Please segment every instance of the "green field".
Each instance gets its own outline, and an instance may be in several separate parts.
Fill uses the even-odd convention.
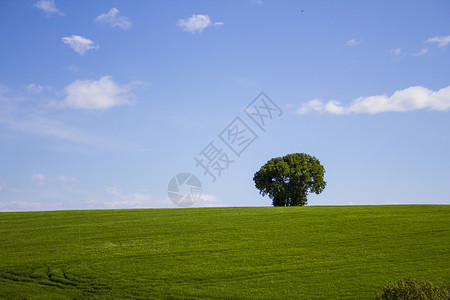
[[[375,293],[391,280],[397,280],[411,276],[440,285],[450,286],[450,206],[357,206],[351,207],[219,208],[73,211],[45,212],[0,213],[0,299],[149,299],[153,298],[176,299],[186,298],[245,299],[374,299]]]

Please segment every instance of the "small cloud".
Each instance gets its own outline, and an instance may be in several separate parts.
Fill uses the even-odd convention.
[[[192,17],[185,19],[179,19],[177,23],[177,26],[181,28],[184,31],[190,32],[190,33],[194,34],[197,32],[201,33],[204,29],[212,25],[211,18],[207,15],[192,15]],[[219,27],[224,25],[224,23],[222,22],[217,22],[213,24],[215,25],[213,26]]]
[[[250,3],[254,4],[263,5],[263,1],[261,0],[250,0]]]
[[[437,43],[439,48],[441,48],[447,46],[450,42],[450,35],[448,36],[436,36],[432,38],[429,38],[426,42],[431,44],[433,43]]]
[[[65,140],[75,142],[91,143],[96,140],[94,137],[89,136],[89,134],[81,131],[79,129],[71,127],[61,122],[56,120],[48,119],[37,116],[32,116],[26,119],[13,116],[8,119],[4,119],[0,117],[0,123],[4,124],[11,129],[21,131],[27,133],[36,135],[56,138]]]
[[[208,194],[202,194],[199,200],[199,201],[208,202],[217,202],[218,200],[216,196]]]
[[[402,54],[402,50],[399,48],[395,48],[397,49],[393,49],[392,48],[391,53],[395,55],[398,55]]]
[[[409,55],[414,56],[416,56],[417,57],[425,55],[429,53],[429,52],[428,48],[423,48],[422,50],[416,53],[412,53]]]
[[[6,189],[7,185],[6,183],[1,183],[0,186],[0,192],[5,189]]]
[[[47,178],[46,177],[45,175],[41,173],[38,173],[33,175],[29,178],[33,181],[43,181]]]
[[[68,95],[64,89],[57,89],[50,86],[43,86],[45,97],[31,97],[27,94],[26,85],[18,92],[6,86],[0,84],[0,128],[16,133],[19,132],[33,136],[43,137],[47,139],[56,139],[73,143],[79,143],[102,148],[127,149],[133,149],[137,151],[145,151],[139,145],[112,137],[99,136],[94,130],[86,128],[82,128],[63,120],[56,115],[42,112],[52,112],[48,109],[58,109],[69,108],[71,103],[64,103]],[[123,91],[131,91],[149,83],[144,83],[137,81],[132,81],[123,85],[115,84]],[[133,104],[136,96],[131,93],[123,92],[118,95],[128,103]],[[53,95],[55,100],[44,100]],[[117,97],[117,93],[109,91],[108,93]],[[97,108],[99,99],[94,99]],[[54,149],[50,144],[45,146]],[[0,183],[2,182],[2,178],[0,178]]]
[[[404,58],[408,56],[419,57],[427,55],[428,56],[432,56],[432,53],[430,53],[430,49],[428,47],[424,47],[426,48],[422,48],[419,52],[407,52],[403,51],[399,48],[391,50],[390,52],[394,55],[394,59],[399,60]],[[438,48],[442,48],[446,46],[450,43],[450,35],[448,36],[437,36],[427,39],[429,40],[424,41],[429,44],[437,44]]]
[[[69,108],[95,110],[106,110],[113,107],[128,104],[133,104],[132,98],[133,96],[129,93],[133,85],[119,85],[114,82],[111,76],[105,76],[97,80],[77,80],[73,82],[64,89],[68,96],[61,102],[52,101],[49,105],[61,108]]]
[[[70,65],[66,68],[69,70],[73,72],[78,72],[78,67],[74,64]]]
[[[52,183],[52,184],[56,183],[66,185],[68,185],[76,182],[76,178],[74,177],[61,175],[59,176],[48,176],[42,173],[33,174],[30,178],[31,181],[36,182],[42,182],[46,181],[48,183]]]
[[[30,84],[26,86],[28,87],[26,87],[29,94],[33,94],[35,95],[40,94],[46,92],[51,92],[55,89],[51,86],[43,86],[39,84],[33,83]]]
[[[124,195],[118,187],[108,187],[105,191],[113,197],[112,201],[106,201],[102,203],[108,207],[121,208],[133,208],[144,207],[144,205],[149,205],[152,199],[149,195],[140,193],[133,193],[128,195]]]
[[[304,104],[298,109],[297,113],[301,115],[313,112],[326,113],[340,115],[354,113],[359,113],[376,114],[386,112],[405,112],[424,109],[439,111],[448,111],[450,108],[450,86],[441,89],[437,91],[430,90],[421,86],[416,86],[396,91],[391,96],[379,95],[356,98],[349,106],[344,106],[338,101],[334,100],[324,103],[318,99],[314,99]]]
[[[405,53],[401,48],[398,48],[390,50],[390,52],[392,56],[393,60],[401,60],[411,54]]]
[[[297,111],[297,113],[301,115],[306,114],[313,111],[319,112],[323,112],[323,102],[319,99],[313,99],[306,103],[302,104],[302,105]]]
[[[209,194],[202,194],[200,198],[196,204],[194,205],[197,207],[224,207],[228,206],[228,205],[221,202],[219,200],[216,196]]]
[[[27,85],[28,92],[32,94],[39,94],[43,91],[43,87],[40,85],[34,83]]]
[[[61,183],[64,184],[70,184],[76,182],[76,178],[71,176],[67,176],[61,175],[62,176],[57,176],[55,179],[56,181]]]
[[[120,11],[116,8],[112,8],[106,13],[104,13],[96,17],[94,21],[102,24],[106,24],[111,26],[113,27],[117,27],[126,30],[131,28],[132,24],[127,17],[123,16],[120,15]]]
[[[58,9],[56,7],[54,0],[40,0],[35,3],[34,6],[35,7],[42,10],[43,11],[48,14],[55,14],[63,16],[64,15],[66,15]]]
[[[0,211],[44,211],[61,209],[63,205],[62,203],[49,203],[35,202],[18,200],[14,200],[12,201],[0,203]]]
[[[350,39],[352,40],[348,40],[345,44],[347,46],[354,46],[358,45],[362,43],[362,40],[361,39],[357,40],[358,39]]]
[[[81,55],[84,55],[85,52],[92,49],[99,49],[99,45],[94,45],[93,41],[83,37],[77,35],[73,35],[70,37],[63,37],[62,40],[65,44],[69,45],[72,49]]]

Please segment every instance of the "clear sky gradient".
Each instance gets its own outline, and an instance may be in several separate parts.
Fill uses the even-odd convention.
[[[271,158],[297,152],[316,156],[326,169],[327,187],[321,195],[309,195],[309,205],[450,204],[450,1],[277,1],[266,0],[202,1],[88,1],[48,0],[24,1],[2,0],[0,9],[0,211],[126,208],[176,208],[167,195],[168,182],[178,173],[191,172],[201,181],[203,195],[194,206],[271,206],[271,199],[260,196],[253,183],[253,174]],[[280,110],[266,117],[263,129],[245,113],[245,108],[263,91]],[[228,157],[230,165],[220,173],[211,166],[216,182],[196,162],[211,142],[220,151],[221,163]],[[226,143],[227,130],[234,126],[239,121],[256,137],[246,144],[248,136],[240,139],[245,149],[236,155]]]

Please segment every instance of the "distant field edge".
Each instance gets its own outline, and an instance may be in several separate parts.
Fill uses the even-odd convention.
[[[361,207],[359,208],[368,207],[416,207],[437,206],[450,207],[450,204],[365,204],[363,205],[314,205],[302,206],[284,207],[262,206],[230,206],[208,207],[190,207],[182,208],[180,207],[166,208],[106,208],[82,209],[40,210],[28,210],[6,211],[0,211],[0,214],[5,213],[34,213],[57,212],[77,212],[100,211],[108,212],[109,211],[137,211],[154,210],[161,211],[168,210],[166,211],[179,210],[195,210],[199,209],[203,210],[226,209],[297,209],[320,208],[328,208]]]

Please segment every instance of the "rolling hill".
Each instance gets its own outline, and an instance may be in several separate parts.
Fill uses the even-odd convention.
[[[450,206],[441,205],[399,206],[286,207],[216,208],[113,210],[30,212],[0,213],[0,298],[5,299],[180,299],[184,298],[237,299],[374,299],[375,293],[390,281],[405,278],[409,276],[430,281],[439,285],[450,285]]]

